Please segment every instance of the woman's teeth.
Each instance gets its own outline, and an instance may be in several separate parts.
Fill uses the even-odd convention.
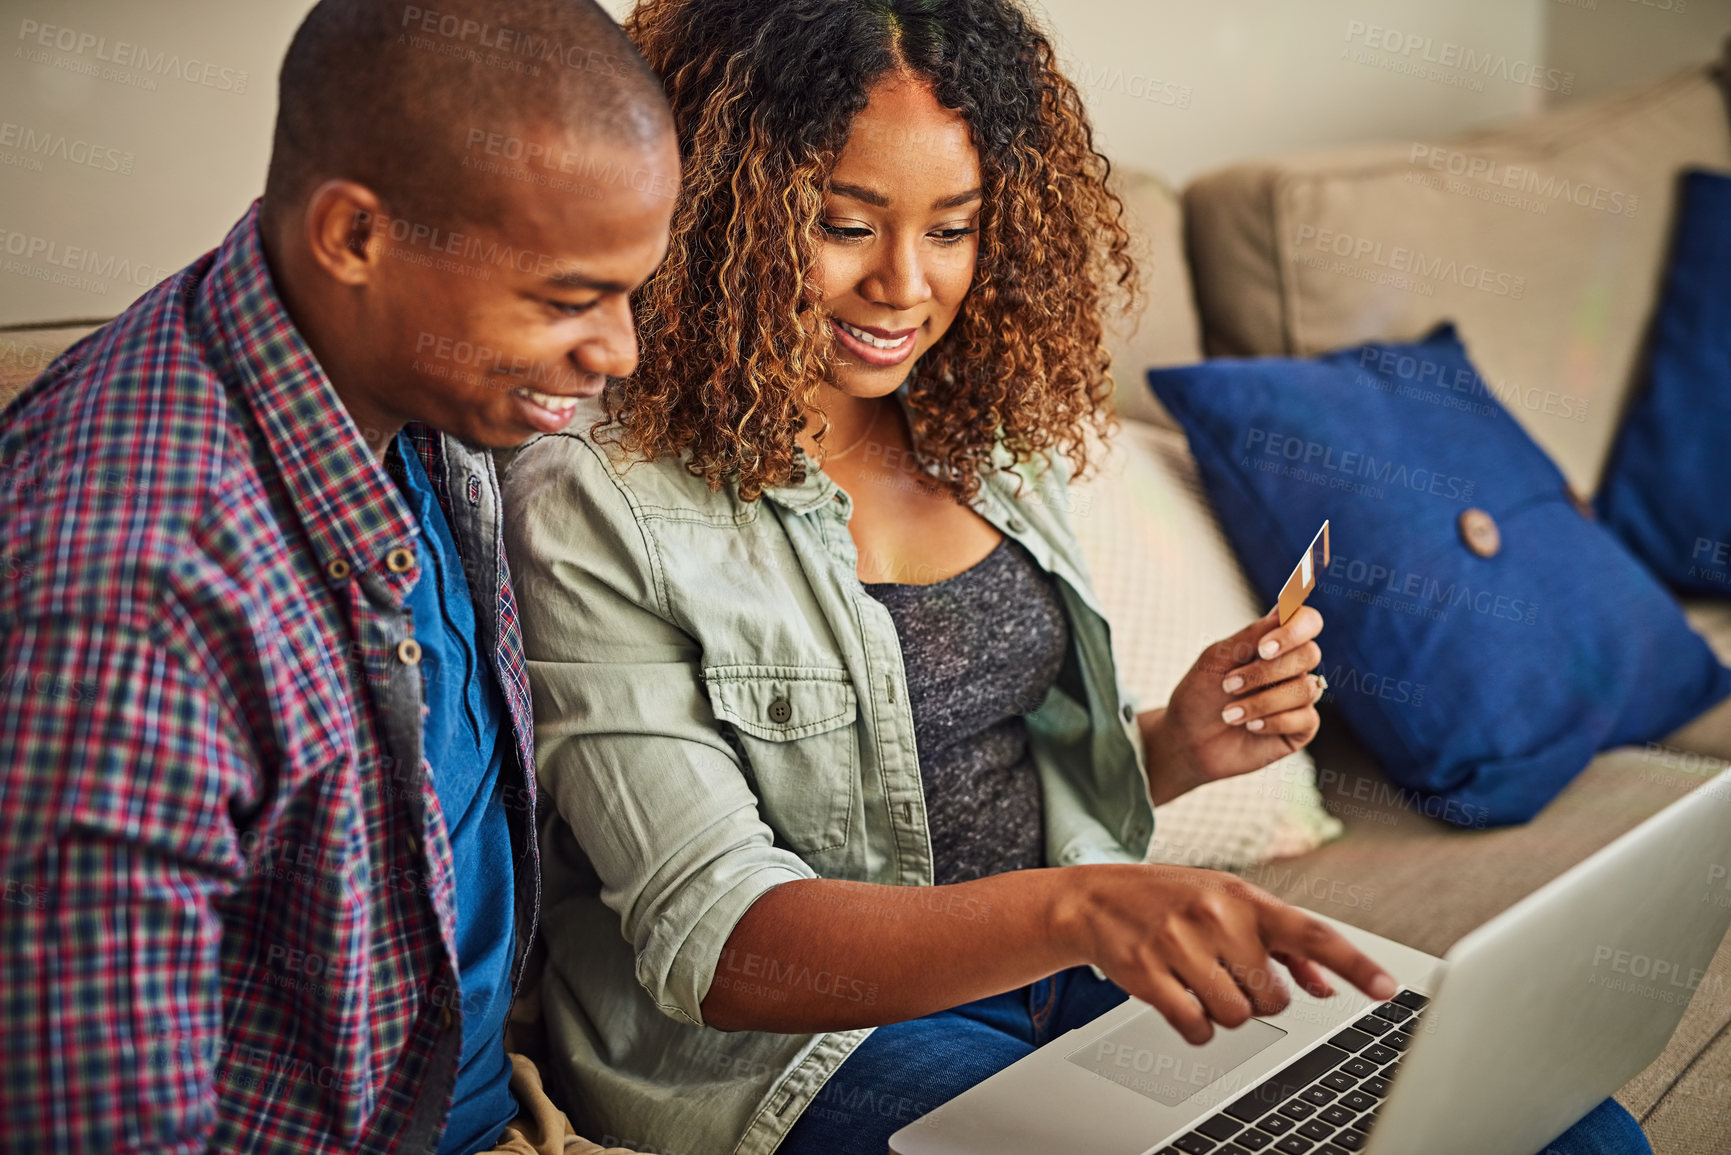
[[[886,350],[894,350],[906,344],[915,335],[911,333],[896,339],[886,339],[856,328],[836,318],[837,325],[854,338],[862,343],[874,348]]]
[[[520,395],[547,409],[557,412],[564,412],[574,409],[582,398],[572,396],[561,396],[545,394],[523,387],[515,391]]]

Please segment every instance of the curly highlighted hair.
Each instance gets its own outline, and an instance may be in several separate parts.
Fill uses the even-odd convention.
[[[1057,451],[1069,458],[1078,476],[1087,470],[1089,432],[1109,433],[1110,361],[1102,342],[1102,309],[1132,303],[1138,294],[1122,203],[1106,185],[1111,165],[1097,149],[1077,88],[1058,71],[1052,45],[1014,0],[641,0],[625,27],[663,83],[675,118],[684,175],[668,259],[637,296],[640,370],[608,385],[601,433],[645,457],[683,456],[688,469],[717,489],[733,479],[741,499],[756,500],[763,489],[804,479],[795,439],[836,355],[814,285],[826,182],[875,83],[894,74],[913,74],[966,120],[981,164],[984,193],[975,277],[954,325],[916,364],[908,389],[914,432],[933,481],[964,501],[977,495],[982,469],[1026,462]]]

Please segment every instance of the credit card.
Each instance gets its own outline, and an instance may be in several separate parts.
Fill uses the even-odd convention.
[[[1303,604],[1315,586],[1318,577],[1330,564],[1331,556],[1330,549],[1329,522],[1325,520],[1308,548],[1298,562],[1278,596],[1277,603],[1279,623],[1284,626]]]

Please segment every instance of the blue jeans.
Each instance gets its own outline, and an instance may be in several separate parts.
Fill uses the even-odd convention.
[[[1127,995],[1113,984],[1096,978],[1088,967],[1069,969],[1023,988],[910,1021],[879,1028],[845,1060],[799,1118],[777,1150],[778,1155],[886,1155],[890,1134],[1069,1030],[1085,1025],[1124,1000]],[[1618,1104],[1608,1098],[1538,1155],[1652,1155],[1638,1123]]]

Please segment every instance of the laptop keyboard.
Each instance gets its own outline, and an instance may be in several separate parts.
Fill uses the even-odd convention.
[[[1156,1155],[1253,1155],[1259,1151],[1287,1155],[1343,1155],[1363,1148],[1404,1053],[1420,1023],[1428,997],[1403,989],[1390,1001],[1368,1011],[1362,1018],[1161,1150]]]

